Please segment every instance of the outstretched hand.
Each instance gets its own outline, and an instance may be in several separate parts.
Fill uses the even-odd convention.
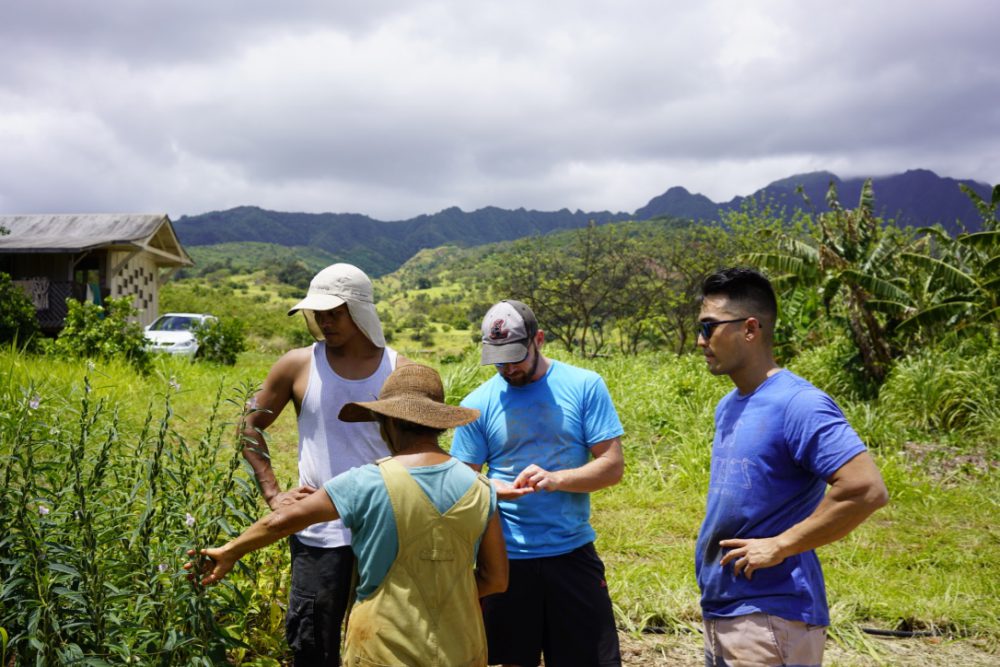
[[[187,553],[192,559],[182,567],[189,572],[188,578],[193,580],[200,574],[196,571],[199,561],[201,565],[201,574],[205,575],[201,580],[201,585],[209,585],[214,584],[222,580],[234,566],[237,559],[226,556],[223,549],[211,548],[198,551],[191,549]],[[198,558],[199,554],[203,558]]]
[[[529,487],[518,487],[508,482],[494,478],[490,480],[493,485],[499,500],[515,500],[525,495],[532,493],[536,489]]]
[[[776,566],[786,558],[782,554],[780,546],[775,538],[761,538],[759,539],[728,539],[720,541],[719,545],[723,548],[731,549],[721,559],[720,564],[723,568],[732,561],[735,577],[744,574],[748,580],[752,579],[752,575],[755,570]]]

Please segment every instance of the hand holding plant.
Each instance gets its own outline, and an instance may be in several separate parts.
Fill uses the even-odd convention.
[[[229,553],[223,548],[211,548],[198,551],[192,549],[187,551],[187,555],[193,559],[184,564],[183,568],[189,572],[188,578],[193,580],[198,576],[199,572],[205,576],[201,579],[200,583],[205,586],[214,584],[219,582],[231,571],[238,559],[234,554]]]

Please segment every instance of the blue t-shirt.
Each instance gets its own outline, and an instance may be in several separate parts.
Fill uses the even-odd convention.
[[[376,464],[369,464],[358,468],[353,468],[326,482],[323,487],[333,502],[345,525],[352,533],[352,548],[357,558],[359,574],[357,596],[360,601],[371,596],[382,582],[396,558],[399,543],[394,512],[381,474]],[[446,513],[477,481],[477,474],[455,458],[443,463],[406,469],[427,495],[439,512]],[[497,500],[494,492],[491,488],[490,517],[496,509]]]
[[[827,478],[866,448],[831,397],[789,371],[783,370],[766,379],[752,394],[742,396],[735,389],[718,403],[706,513],[696,545],[696,576],[702,592],[702,607],[705,617],[729,617],[761,612],[817,625],[830,624],[822,572],[816,553],[812,550],[790,557],[774,567],[755,570],[752,579],[734,575],[732,562],[723,569],[718,565],[723,553],[718,541],[733,538],[760,538],[776,536],[811,515],[825,494]]]
[[[623,434],[623,429],[604,381],[597,373],[552,360],[543,378],[522,387],[511,386],[498,374],[476,389],[462,401],[462,406],[479,409],[482,415],[474,422],[456,429],[451,449],[451,455],[467,463],[488,465],[488,477],[512,483],[523,469],[533,463],[549,471],[578,468],[590,461],[590,447]],[[593,541],[596,536],[589,522],[590,512],[589,493],[539,491],[510,501],[499,502],[508,554],[513,559],[560,555]]]

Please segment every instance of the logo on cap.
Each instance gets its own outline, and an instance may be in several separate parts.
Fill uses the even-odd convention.
[[[494,320],[490,328],[489,338],[492,340],[497,340],[506,339],[509,334],[509,330],[503,328],[505,320],[502,318]]]

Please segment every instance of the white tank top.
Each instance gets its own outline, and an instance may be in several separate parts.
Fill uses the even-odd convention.
[[[336,374],[327,362],[325,342],[314,343],[308,383],[298,418],[299,448],[298,453],[299,485],[307,484],[317,489],[317,493],[323,493],[323,483],[345,471],[374,461],[389,454],[376,422],[343,422],[337,417],[344,403],[358,401],[369,401],[377,399],[383,384],[396,365],[397,353],[389,347],[385,347],[379,366],[371,376],[357,380],[345,379]],[[315,524],[297,534],[298,538],[308,546],[332,548],[351,544],[350,533],[339,520]]]

